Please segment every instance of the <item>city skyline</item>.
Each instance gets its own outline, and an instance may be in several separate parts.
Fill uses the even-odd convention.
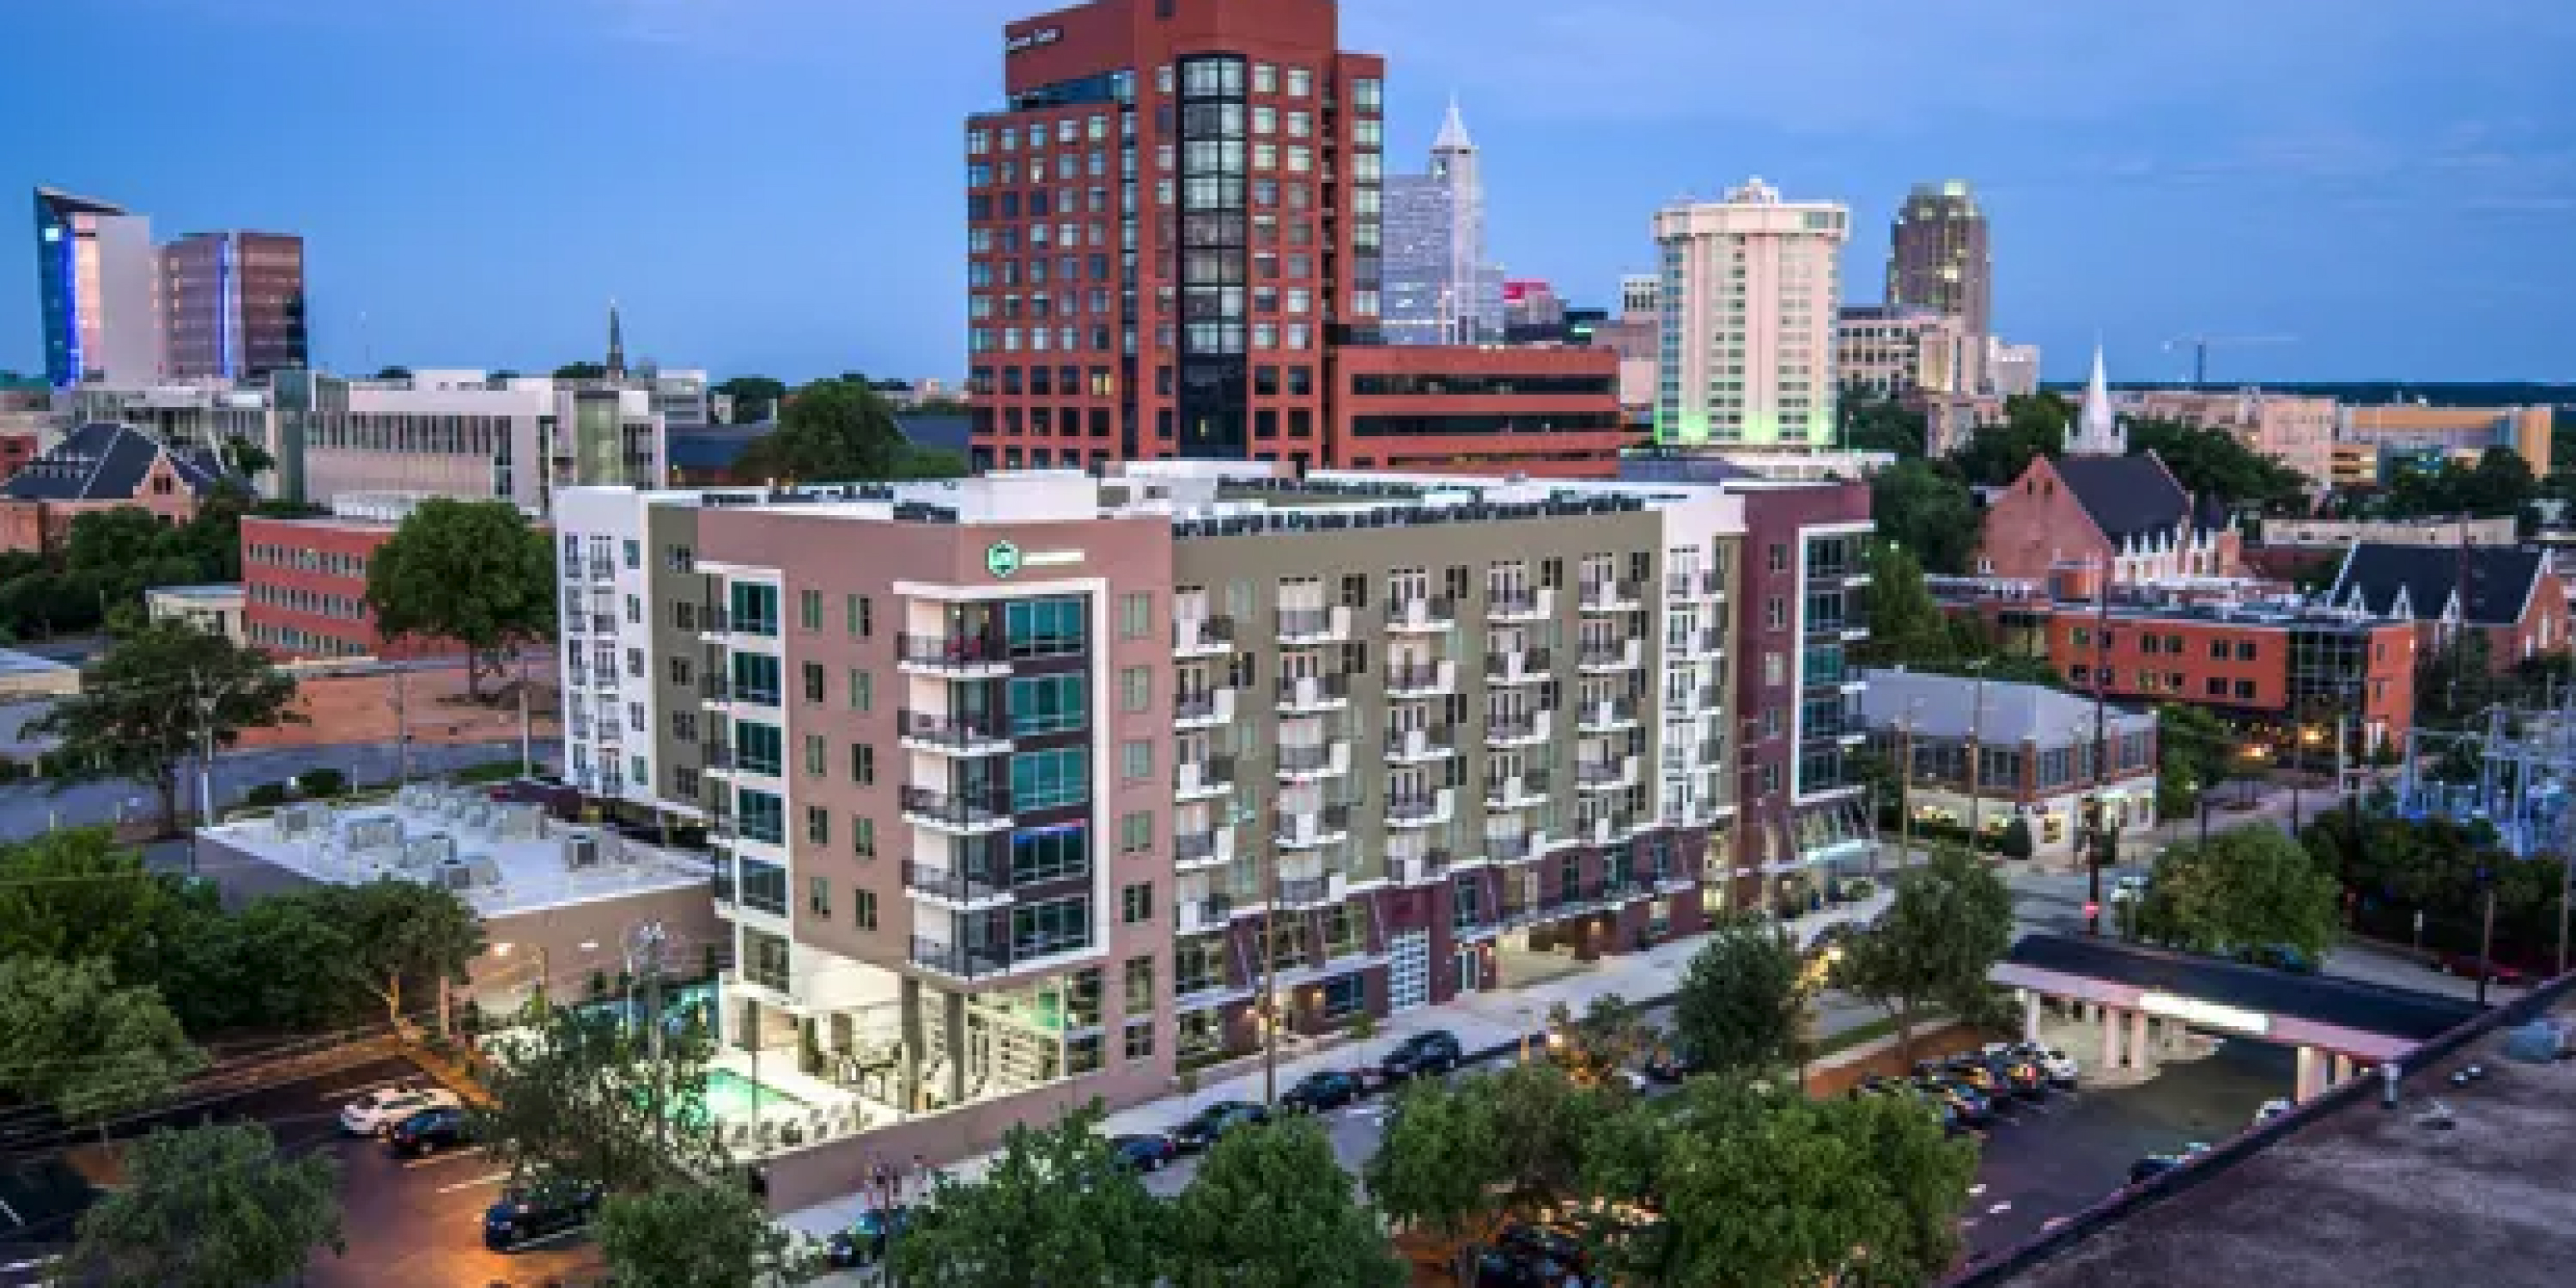
[[[1490,253],[1516,277],[1546,277],[1576,303],[1614,305],[1619,274],[1652,266],[1648,223],[1656,207],[1760,172],[1792,198],[1848,202],[1856,225],[1842,273],[1864,303],[1883,274],[1888,219],[1913,184],[1966,178],[1995,220],[1996,330],[2044,346],[2051,380],[2080,378],[2097,332],[2123,381],[2186,377],[2190,355],[2161,348],[2180,334],[2293,334],[2299,343],[2212,353],[2211,379],[2564,379],[2562,349],[2529,316],[2576,285],[2554,225],[2576,209],[2576,128],[2551,111],[2546,68],[2576,40],[2569,16],[2517,0],[2490,0],[2438,18],[2401,11],[2335,15],[2303,0],[2228,18],[2229,58],[2200,49],[2218,8],[2196,0],[2146,23],[2111,13],[1942,22],[1891,6],[1883,21],[1766,14],[1780,57],[1732,96],[1677,74],[1718,40],[1671,3],[1606,0],[1572,16],[1533,3],[1348,5],[1345,43],[1389,57],[1388,154],[1421,156],[1454,92],[1485,151]],[[592,356],[601,302],[620,299],[637,359],[796,378],[845,370],[953,377],[965,367],[956,120],[994,102],[998,24],[1026,10],[994,0],[861,14],[808,0],[749,0],[720,14],[681,0],[568,0],[533,13],[487,0],[342,13],[288,0],[108,0],[22,16],[54,58],[29,66],[5,93],[27,120],[46,102],[83,104],[0,162],[0,186],[56,185],[147,213],[166,235],[237,226],[303,234],[310,246],[315,357],[340,370],[394,362],[533,367]],[[298,165],[273,164],[274,149],[188,145],[274,135],[279,102],[203,95],[186,69],[270,55],[295,61],[311,110],[293,118]],[[23,233],[0,241],[0,369],[41,371],[33,262]],[[1940,59],[1991,60],[1995,75],[1903,79],[1898,58],[1929,35]],[[436,76],[410,95],[385,93],[380,50],[397,35]],[[109,49],[143,74],[110,97],[80,79]],[[2069,50],[2119,50],[2114,66]]]

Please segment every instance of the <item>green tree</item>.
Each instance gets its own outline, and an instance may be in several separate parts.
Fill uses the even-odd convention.
[[[718,1123],[705,1112],[706,1065],[712,1049],[711,1037],[695,1016],[679,1027],[630,1026],[612,1011],[575,1009],[532,1002],[525,1024],[489,1041],[495,1057],[485,1077],[491,1103],[475,1113],[480,1137],[495,1160],[517,1177],[560,1177],[595,1183],[615,1193],[647,1193],[675,1175],[717,1173],[725,1161]]]
[[[2157,816],[2170,820],[2182,819],[2198,811],[2202,795],[2224,781],[2234,752],[2234,739],[2216,715],[2202,707],[2167,703],[2158,709],[2158,765]]]
[[[51,1106],[65,1122],[101,1125],[159,1102],[205,1063],[201,1052],[191,1045],[157,992],[148,986],[118,986],[106,961],[66,962],[32,957],[0,961],[0,1088]]]
[[[158,976],[159,955],[181,901],[171,879],[147,870],[138,852],[116,844],[108,828],[64,829],[0,847],[0,958],[40,957],[63,962],[93,959],[110,962],[119,981],[145,982]]]
[[[275,1283],[299,1277],[317,1249],[344,1252],[335,1160],[323,1153],[284,1157],[263,1124],[224,1124],[179,1131],[158,1128],[137,1145],[127,1165],[128,1181],[83,1214],[64,1281],[124,1288],[226,1288]]]
[[[773,1223],[767,1211],[738,1184],[684,1184],[647,1193],[614,1195],[601,1206],[596,1231],[601,1250],[620,1288],[758,1288],[810,1282],[823,1268],[793,1247],[788,1232]]]
[[[2034,840],[2027,818],[2016,813],[2007,821],[1999,841],[1999,851],[2004,858],[2012,860],[2028,860],[2035,852]]]
[[[1613,1085],[1619,1070],[1635,1066],[1651,1046],[1652,1034],[1640,1011],[1616,993],[1595,997],[1579,1017],[1561,1001],[1553,1006],[1546,1017],[1550,1046],[1556,1062],[1580,1085],[1595,1086]]]
[[[228,915],[211,903],[191,909],[187,935],[177,946],[173,961],[157,978],[173,1009],[193,1034],[237,1027],[309,1032],[357,1023],[374,1010],[375,996],[349,965],[355,961],[351,930],[334,915],[341,901],[333,888],[326,887],[258,899]]]
[[[2014,927],[2009,891],[1998,874],[1963,847],[1936,847],[1928,863],[1899,877],[1889,909],[1848,945],[1836,973],[1844,987],[1883,1009],[1895,1023],[1901,1055],[1910,1062],[1915,1024],[1934,1006],[1967,1013],[1984,1007],[1988,972],[2010,946]]]
[[[1803,1064],[1812,998],[1803,956],[1788,930],[1752,917],[1738,916],[1721,922],[1684,968],[1674,1005],[1674,1041],[1705,1071],[1722,1075],[1762,1076]]]
[[[1901,460],[1871,476],[1871,514],[1882,546],[1901,548],[1918,561],[1921,569],[1954,576],[1970,571],[1980,532],[1981,517],[1969,488],[1957,466],[1947,461]]]
[[[468,647],[468,693],[479,700],[482,676],[505,672],[509,653],[550,639],[556,625],[556,573],[551,543],[511,504],[434,498],[419,505],[370,558],[365,596],[380,630],[389,636],[453,640]]]
[[[1186,1288],[1399,1288],[1410,1280],[1406,1265],[1393,1254],[1370,1206],[1353,1193],[1352,1178],[1340,1168],[1323,1127],[1311,1120],[1293,1120],[1254,1130],[1232,1132],[1220,1140],[1172,1207],[1170,1216],[1171,1282]]]
[[[1950,650],[1955,637],[1949,621],[1926,587],[1923,571],[1910,551],[1894,545],[1879,545],[1870,554],[1870,581],[1864,592],[1869,615],[1870,638],[1862,647],[1862,660],[1877,664],[1934,665],[1954,660]]]
[[[1836,404],[1843,446],[1852,451],[1889,452],[1907,459],[1919,459],[1926,453],[1928,422],[1924,413],[1909,406],[1899,397],[1875,395],[1852,383],[1845,383]]]
[[[398,365],[389,365],[378,369],[373,379],[385,381],[410,380],[414,374],[407,366]]]
[[[785,404],[775,429],[746,445],[732,470],[741,478],[816,481],[882,480],[894,477],[909,448],[889,403],[862,380],[822,379],[803,386]]]
[[[1951,459],[1967,483],[1999,487],[2015,482],[2037,456],[2055,457],[2061,450],[2075,408],[2054,392],[2015,396],[2006,399],[2004,423],[1979,427]]]
[[[893,1241],[888,1258],[892,1279],[911,1288],[1022,1288],[1034,1284],[1097,1285],[1101,1288],[1143,1288],[1157,1281],[1168,1240],[1167,1215],[1130,1169],[1121,1165],[1098,1130],[1102,1110],[1095,1102],[1042,1129],[1016,1124],[1006,1132],[1001,1152],[978,1182],[941,1177],[929,1205],[936,1218],[918,1224]]]
[[[2251,449],[2231,431],[2170,420],[2139,418],[2125,422],[2124,432],[2132,454],[2152,451],[2185,490],[2198,497],[2214,497],[2232,507],[2259,507],[2271,512],[2304,510],[2310,482],[2290,468]]]
[[[467,966],[484,948],[484,930],[475,912],[454,891],[422,882],[387,878],[368,883],[329,887],[322,900],[328,920],[345,932],[348,949],[340,961],[359,985],[385,1005],[388,1022],[402,1019],[406,988],[433,990],[439,1003],[441,1032],[447,1031],[445,985],[467,983]]]
[[[261,445],[245,437],[236,435],[228,438],[222,449],[222,457],[227,468],[245,480],[254,479],[259,475],[269,471],[275,466],[275,457]]]
[[[591,361],[576,361],[558,366],[553,373],[553,379],[567,381],[595,381],[605,379],[608,373],[604,363]]]
[[[1505,1173],[1504,1151],[1492,1096],[1480,1078],[1454,1084],[1435,1079],[1415,1079],[1405,1085],[1387,1119],[1377,1148],[1362,1168],[1363,1183],[1390,1218],[1401,1225],[1428,1229],[1459,1250],[1462,1282],[1474,1260],[1476,1243],[1490,1238],[1504,1203],[1494,1186]]]
[[[32,728],[62,738],[58,759],[72,779],[127,778],[149,783],[156,793],[165,830],[178,827],[179,767],[200,748],[201,722],[218,746],[231,746],[245,729],[304,722],[291,708],[296,684],[258,652],[181,621],[152,622],[114,643],[101,659],[84,668],[81,693],[60,703]]]
[[[2307,850],[2275,826],[2257,823],[2216,834],[2206,843],[2186,843],[2167,848],[2157,859],[2140,914],[2141,929],[2151,938],[2198,952],[2228,952],[2275,945],[2293,946],[2311,961],[2320,960],[2336,935],[2338,888],[2333,874],[2315,861]]]

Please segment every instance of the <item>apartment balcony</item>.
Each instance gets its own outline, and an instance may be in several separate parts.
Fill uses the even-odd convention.
[[[1283,745],[1277,749],[1277,775],[1283,781],[1300,782],[1347,776],[1350,766],[1349,743],[1339,740],[1330,740],[1319,744]]]
[[[1706,601],[1723,601],[1727,595],[1726,583],[1722,574],[1713,570],[1704,570],[1699,577],[1695,597]]]
[[[1540,856],[1547,848],[1544,836],[1533,831],[1513,834],[1489,835],[1484,838],[1484,855],[1487,861],[1496,864],[1506,864],[1531,860]]]
[[[1666,649],[1675,660],[1701,661],[1715,661],[1723,656],[1724,632],[1713,628],[1695,628],[1686,633],[1676,646]]]
[[[962,868],[920,861],[906,861],[903,865],[903,877],[907,891],[916,897],[958,909],[978,908],[1008,903],[1012,897],[1007,868],[1000,865],[978,864]]]
[[[1174,726],[1181,730],[1216,728],[1232,724],[1236,716],[1236,691],[1231,688],[1210,688],[1183,692],[1176,696],[1174,704]]]
[[[1315,878],[1282,878],[1276,883],[1277,905],[1284,910],[1310,909],[1339,904],[1348,897],[1347,877],[1340,873],[1331,873]]]
[[[1332,805],[1308,812],[1297,812],[1283,809],[1277,813],[1274,840],[1277,848],[1284,850],[1310,850],[1347,840],[1350,811],[1348,805]]]
[[[959,980],[974,980],[1004,974],[1012,969],[1011,953],[1006,946],[987,944],[959,944],[916,936],[911,939],[910,960],[914,966]]]
[[[1622,790],[1637,784],[1638,757],[1628,756],[1611,760],[1578,762],[1575,774],[1578,790],[1590,792]]]
[[[1619,698],[1605,701],[1588,702],[1578,705],[1578,731],[1585,734],[1605,734],[1619,732],[1636,727],[1639,722],[1638,705],[1635,698]]]
[[[1008,675],[1011,670],[1007,647],[999,635],[958,634],[899,635],[897,645],[899,669],[908,674],[956,678],[996,678]]]
[[[1518,685],[1540,683],[1552,678],[1550,651],[1544,647],[1521,650],[1489,653],[1486,660],[1486,678],[1491,684]]]
[[[1236,781],[1236,766],[1233,756],[1212,755],[1196,759],[1177,761],[1174,767],[1174,796],[1176,801],[1198,801],[1222,796],[1232,791]]]
[[[1277,688],[1277,708],[1283,714],[1317,714],[1347,708],[1349,698],[1348,677],[1334,675],[1285,678],[1279,681]]]
[[[1489,747],[1501,748],[1531,746],[1547,742],[1552,734],[1552,711],[1535,710],[1509,716],[1489,716],[1486,725],[1486,742]]]
[[[1546,588],[1523,588],[1514,590],[1494,592],[1490,595],[1487,615],[1489,622],[1500,623],[1545,621],[1554,617],[1554,591]]]
[[[955,757],[979,757],[1008,754],[1014,748],[1008,732],[1000,718],[989,716],[963,716],[906,709],[899,713],[899,740],[905,748]]]
[[[594,613],[590,615],[591,631],[600,634],[613,634],[617,631],[618,621],[615,615],[607,613]]]
[[[737,707],[780,708],[782,696],[775,687],[733,683],[723,676],[708,673],[700,679],[700,691],[708,705],[721,708]]]
[[[588,560],[589,577],[595,581],[609,581],[614,579],[617,569],[615,560],[595,557]]]
[[[1444,878],[1453,861],[1453,856],[1445,849],[1433,848],[1418,854],[1388,856],[1389,881],[1396,886],[1420,886],[1433,884]]]
[[[1176,904],[1176,921],[1178,933],[1185,935],[1207,934],[1222,931],[1227,927],[1233,911],[1231,901],[1221,896],[1184,901]]]
[[[1635,583],[1615,580],[1583,583],[1578,591],[1578,605],[1581,611],[1588,613],[1627,612],[1642,611],[1643,605],[1642,588]]]
[[[1346,607],[1335,606],[1328,608],[1283,608],[1277,611],[1277,634],[1279,644],[1290,646],[1315,645],[1346,642],[1351,639],[1351,611]]]
[[[1548,770],[1527,770],[1520,774],[1488,778],[1486,785],[1486,802],[1489,808],[1506,809],[1532,808],[1545,805],[1551,796]]]
[[[567,722],[567,729],[569,737],[575,741],[586,741],[590,735],[590,723],[586,717],[576,717]]]
[[[1390,763],[1405,764],[1423,763],[1451,758],[1457,754],[1455,732],[1446,726],[1438,727],[1391,731],[1385,743],[1385,752]]]
[[[1389,796],[1384,810],[1389,827],[1405,828],[1434,826],[1449,821],[1454,815],[1454,793],[1447,788],[1425,793],[1402,793]]]
[[[1188,659],[1222,656],[1234,651],[1235,628],[1231,617],[1211,616],[1202,618],[1174,618],[1174,651],[1176,658]]]
[[[1456,625],[1455,603],[1446,596],[1414,596],[1389,600],[1387,607],[1386,629],[1391,633],[1398,634],[1445,632]]]
[[[1589,642],[1583,645],[1578,657],[1579,669],[1586,674],[1607,674],[1640,669],[1644,660],[1644,640],[1632,637],[1624,640]]]
[[[1230,826],[1216,826],[1203,831],[1176,834],[1173,843],[1176,871],[1193,871],[1219,867],[1231,863],[1234,857],[1233,830]]]
[[[974,835],[1007,830],[1013,823],[1011,803],[1006,792],[995,791],[961,794],[930,787],[904,786],[900,793],[900,806],[907,821],[953,835]]]
[[[1390,699],[1425,698],[1453,694],[1457,688],[1455,663],[1445,659],[1427,663],[1389,664],[1385,683],[1386,694]]]
[[[698,614],[698,636],[702,641],[740,647],[746,645],[772,651],[778,647],[779,623],[773,618],[736,618],[728,608],[710,605],[701,608]]]

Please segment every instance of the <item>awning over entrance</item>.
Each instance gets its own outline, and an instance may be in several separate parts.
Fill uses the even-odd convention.
[[[2022,937],[1989,975],[1996,984],[2180,1021],[2196,1029],[2339,1052],[2373,1063],[2393,1058],[2477,1013],[2470,1002],[2320,976],[2310,976],[2089,937],[2034,934]]]

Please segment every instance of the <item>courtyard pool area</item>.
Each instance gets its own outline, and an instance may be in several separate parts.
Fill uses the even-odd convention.
[[[748,1077],[723,1069],[713,1069],[706,1074],[703,1104],[708,1113],[720,1122],[751,1122],[756,1115],[766,1119],[777,1119],[804,1114],[810,1107],[806,1102],[765,1083],[756,1083]]]

